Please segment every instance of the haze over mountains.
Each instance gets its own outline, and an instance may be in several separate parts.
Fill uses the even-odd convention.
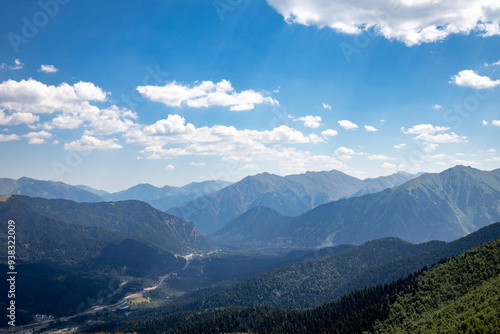
[[[441,240],[450,241],[465,235],[493,222],[500,220],[500,169],[488,172],[462,166],[458,166],[437,174],[424,174],[399,186],[376,193],[332,202],[318,207],[296,217],[284,217],[269,208],[256,208],[245,213],[209,237],[215,244],[237,248],[281,247],[312,248],[320,246],[342,244],[358,244],[375,239],[392,236],[416,243],[432,240]]]
[[[96,194],[83,189],[60,182],[35,180],[27,177],[23,177],[17,180],[6,178],[0,178],[0,195],[7,195],[11,194],[18,195],[24,195],[34,197],[67,199],[79,202],[98,202],[102,201],[102,198]]]
[[[295,216],[303,213],[319,205],[347,197],[368,193],[380,191],[388,187],[393,187],[401,184],[415,177],[414,175],[402,172],[384,177],[361,180],[336,170],[326,172],[311,172],[295,175],[290,175],[283,177],[267,173],[250,176],[217,192],[200,198],[181,207],[168,210],[168,213],[196,223],[202,233],[212,233],[219,229],[227,223],[250,209],[261,206],[270,208],[282,215]]]
[[[232,183],[219,180],[190,183],[182,187],[174,187],[170,186],[158,187],[148,184],[140,184],[119,192],[110,193],[83,185],[72,186],[61,182],[36,180],[26,177],[17,180],[6,178],[0,178],[0,195],[7,195],[11,194],[45,198],[50,199],[66,199],[78,202],[95,202],[110,201],[139,200],[147,203],[160,210],[165,211],[170,208],[182,205],[199,197],[219,190]]]

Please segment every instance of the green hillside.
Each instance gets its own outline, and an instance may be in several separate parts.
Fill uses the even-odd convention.
[[[338,301],[315,308],[302,311],[292,311],[263,306],[251,308],[233,307],[212,309],[196,312],[182,312],[165,316],[152,315],[149,319],[142,319],[108,327],[104,326],[93,330],[133,331],[144,333],[234,333],[238,332],[261,333],[451,333],[498,333],[500,329],[500,296],[498,287],[500,283],[500,240],[494,240],[449,260],[442,261],[429,270],[425,268],[403,279],[387,284],[364,289],[346,295]]]

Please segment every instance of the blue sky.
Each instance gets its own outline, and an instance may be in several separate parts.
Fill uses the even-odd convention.
[[[438,172],[461,163],[488,171],[500,167],[500,25],[500,6],[490,1],[423,1],[394,0],[391,5],[382,1],[267,0],[167,1],[110,1],[46,0],[0,2],[0,123],[1,177],[19,178],[23,176],[81,184],[114,192],[141,183],[177,185],[217,178],[234,181],[263,171],[282,175],[312,171],[337,169],[361,179],[400,172]]]

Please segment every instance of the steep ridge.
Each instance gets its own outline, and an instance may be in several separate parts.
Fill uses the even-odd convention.
[[[183,206],[167,210],[168,213],[196,223],[202,233],[207,234],[214,232],[246,211],[259,206],[271,208],[283,216],[295,216],[303,213],[319,205],[350,196],[364,188],[366,192],[373,191],[379,191],[391,186],[395,186],[415,176],[410,174],[397,174],[380,178],[376,183],[372,180],[360,180],[336,170],[327,172],[308,172],[303,174],[291,175],[283,177],[276,175],[265,173],[249,176],[238,182],[219,191],[190,202]]]
[[[210,236],[211,240],[230,247],[242,247],[246,245],[254,245],[258,247],[286,247],[290,245],[302,249],[339,244],[360,244],[370,240],[392,236],[417,243],[435,239],[447,241],[453,240],[476,230],[494,221],[500,220],[500,169],[488,172],[468,167],[458,166],[437,174],[424,174],[399,186],[376,193],[337,201],[322,205],[290,220],[275,215],[259,216],[257,222],[252,223],[243,219],[236,219],[226,229],[218,231]],[[261,226],[268,226],[266,237],[262,239]],[[239,223],[247,226],[243,235]],[[275,225],[276,221],[285,223]],[[245,244],[239,243],[244,238]]]

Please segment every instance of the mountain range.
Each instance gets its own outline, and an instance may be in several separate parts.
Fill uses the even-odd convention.
[[[281,215],[294,216],[301,214],[322,204],[348,197],[366,193],[377,192],[387,188],[397,186],[417,176],[402,172],[390,176],[361,180],[336,170],[327,172],[307,172],[303,174],[281,176],[265,173],[249,176],[240,181],[211,194],[206,195],[177,208],[166,210],[171,214],[186,220],[195,222],[202,233],[207,234],[215,232],[229,222],[250,209],[261,206],[271,208]]]
[[[36,180],[26,177],[22,177],[17,180],[6,178],[0,178],[0,195],[23,195],[33,197],[39,197],[51,199],[66,199],[78,202],[99,202],[103,199],[97,194],[89,191],[91,188],[82,189],[76,186],[72,186],[61,182]]]
[[[294,217],[285,217],[269,208],[255,208],[238,217],[209,237],[212,242],[218,245],[233,248],[261,248],[265,247],[300,248],[304,249],[339,244],[360,244],[370,240],[391,236],[417,243],[433,240],[451,241],[500,219],[500,169],[489,171],[482,171],[469,167],[457,166],[437,174],[424,174],[401,185],[375,193],[336,201],[319,206],[301,215]]]
[[[72,186],[61,182],[38,180],[26,177],[23,177],[17,180],[6,178],[0,178],[0,195],[21,195],[51,199],[65,199],[80,202],[93,202],[112,201],[137,200],[145,202],[162,211],[165,211],[170,208],[180,206],[201,196],[213,193],[231,184],[230,182],[218,180],[211,181],[195,182],[186,185],[182,187],[174,187],[170,186],[158,187],[148,184],[140,184],[119,192],[110,193],[103,190],[99,190],[83,185]]]

